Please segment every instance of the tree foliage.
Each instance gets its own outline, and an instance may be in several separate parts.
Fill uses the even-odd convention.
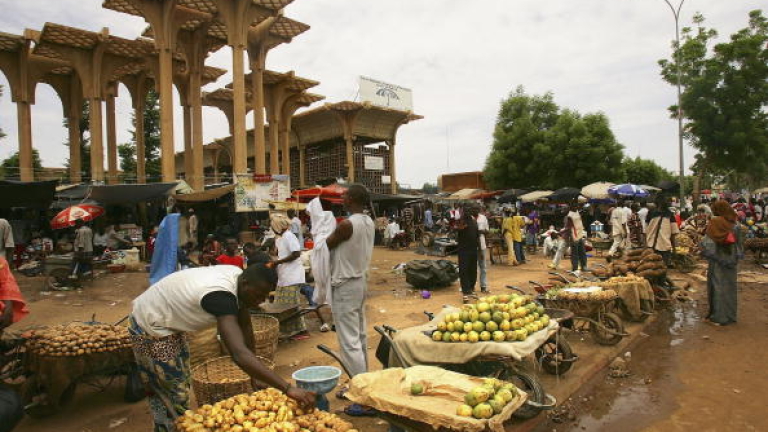
[[[694,18],[695,28],[687,27],[683,29],[680,47],[673,43],[673,55],[671,60],[660,60],[662,78],[674,86],[678,81],[677,74],[679,65],[682,90],[681,105],[685,123],[685,132],[688,142],[703,154],[698,168],[724,174],[733,171],[749,179],[762,179],[768,174],[768,53],[768,21],[760,10],[750,12],[748,26],[730,36],[729,41],[713,44],[718,35],[715,30],[704,27],[704,18],[698,13]],[[671,106],[670,111],[676,117],[677,107]]]
[[[424,194],[436,194],[439,192],[439,188],[437,184],[433,183],[425,182],[427,183],[424,183],[421,189]]]
[[[634,158],[626,157],[623,162],[623,165],[625,173],[624,182],[640,185],[650,185],[654,186],[663,180],[675,180],[674,175],[669,171],[657,164],[655,161],[638,157]]]
[[[486,161],[484,177],[489,186],[494,189],[531,186],[554,189],[569,186],[581,186],[598,180],[618,181],[623,177],[622,164],[623,146],[617,142],[611,130],[607,117],[602,113],[581,114],[574,110],[560,108],[554,101],[551,93],[540,95],[527,95],[521,85],[502,102],[497,119],[492,150]]]
[[[14,178],[19,177],[20,166],[19,153],[18,150],[0,163],[0,170],[2,173],[3,177],[9,176]],[[42,168],[42,164],[38,149],[32,149],[32,158],[33,170],[39,172]]]
[[[160,144],[160,120],[159,95],[155,90],[150,90],[146,97],[144,108],[144,134],[145,151],[143,156],[145,160],[146,168],[147,181],[159,181],[161,177]],[[136,128],[136,117],[134,112],[132,119],[133,128],[130,131],[132,138],[131,142],[122,144],[118,146],[121,170],[129,177],[135,178],[137,174],[136,167],[137,166],[136,159],[137,155],[136,142],[137,133]]]

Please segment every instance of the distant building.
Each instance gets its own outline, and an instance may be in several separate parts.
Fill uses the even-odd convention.
[[[468,172],[445,174],[441,175],[438,179],[438,187],[443,192],[456,192],[465,189],[487,189],[486,185],[483,179],[483,173],[479,171]]]

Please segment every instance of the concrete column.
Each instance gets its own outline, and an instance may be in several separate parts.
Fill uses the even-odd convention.
[[[103,144],[102,113],[101,99],[93,97],[89,99],[89,110],[90,114],[89,121],[91,155],[91,182],[104,182],[104,167]]]
[[[252,64],[251,80],[252,82],[252,96],[254,127],[254,172],[258,174],[263,174],[267,172],[266,161],[266,147],[264,107],[265,103],[264,94],[263,75],[264,69],[259,65]]]
[[[31,104],[26,101],[16,101],[17,111],[18,129],[19,151],[19,177],[21,181],[34,181],[33,153],[31,127]]]
[[[245,127],[246,106],[245,95],[244,60],[244,48],[241,44],[232,46],[233,60],[233,121],[234,125],[233,146],[233,175],[247,173],[247,168],[246,132]]]
[[[82,169],[81,162],[81,148],[82,144],[80,138],[80,133],[79,126],[81,118],[81,107],[77,106],[73,103],[69,110],[68,121],[69,153],[69,157],[70,183],[78,183],[82,181],[82,177],[81,173]],[[79,98],[72,97],[75,99],[79,101]]]
[[[117,165],[118,163],[116,129],[115,104],[115,97],[112,95],[107,95],[106,100],[106,117],[107,139],[107,162],[108,166],[107,183],[110,184],[116,184],[118,181],[117,175],[118,169]]]
[[[219,157],[221,150],[218,149],[214,151],[213,158],[213,169],[214,183],[218,183],[219,181],[219,171],[218,167],[219,161]]]
[[[184,143],[184,164],[185,180],[191,185],[194,174],[194,153],[192,145],[192,113],[191,106],[187,105],[183,105],[183,121]]]
[[[306,184],[305,171],[305,148],[303,145],[299,145],[299,183],[298,187],[302,187]]]
[[[174,138],[173,111],[173,83],[172,79],[173,69],[173,61],[172,50],[169,46],[159,49],[159,79],[156,81],[160,96],[161,138],[161,162],[162,180],[165,182],[172,182],[176,180],[175,165]]]
[[[269,135],[270,157],[270,174],[279,174],[279,153],[280,149],[279,140],[279,122],[277,118],[271,118],[269,124]]]
[[[389,165],[390,169],[389,171],[391,186],[391,194],[397,194],[396,167],[396,161],[395,152],[396,148],[394,139],[388,142],[389,148]]]
[[[190,186],[197,191],[202,191],[205,185],[204,172],[203,123],[201,92],[201,77],[199,72],[192,74],[190,83],[193,94],[191,102],[192,130],[192,151],[193,155],[192,172],[192,176]]]
[[[280,147],[282,151],[282,168],[281,174],[289,175],[291,174],[290,163],[290,136],[289,131],[284,128],[279,133],[279,137]]]
[[[137,163],[137,183],[142,184],[146,183],[146,168],[145,145],[144,114],[145,99],[143,98],[134,102],[135,131]]]
[[[346,150],[346,157],[348,173],[348,179],[349,183],[353,183],[355,180],[355,174],[354,151],[354,146],[353,148],[354,141],[351,135],[345,136]]]

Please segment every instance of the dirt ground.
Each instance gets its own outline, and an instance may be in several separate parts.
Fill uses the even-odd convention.
[[[547,417],[539,415],[538,422],[514,423],[507,430],[659,430],[768,430],[768,421],[764,417],[768,372],[760,367],[766,354],[767,292],[768,275],[752,266],[744,266],[741,288],[739,324],[728,328],[715,328],[699,324],[704,302],[696,301],[657,316],[647,326],[632,324],[626,330],[633,335],[615,347],[600,347],[580,333],[566,333],[580,359],[566,376],[558,378],[539,372],[548,391],[565,403],[556,417],[540,424]],[[147,273],[125,273],[100,277],[82,292],[60,293],[42,293],[43,279],[17,276],[33,313],[19,327],[56,324],[79,320],[117,321],[129,312],[131,300],[148,286]],[[368,299],[369,357],[373,370],[382,367],[373,356],[380,337],[371,329],[375,325],[387,324],[400,328],[422,323],[427,319],[422,311],[438,311],[444,304],[459,304],[458,285],[434,292],[431,299],[424,300],[391,268],[409,260],[426,258],[411,251],[392,251],[376,248],[372,264]],[[123,402],[121,381],[102,391],[81,385],[71,405],[55,416],[44,419],[25,418],[16,430],[23,432],[40,432],[54,430],[65,432],[128,431],[150,430],[150,417],[146,403],[127,404]],[[338,347],[334,333],[319,333],[319,321],[308,317],[311,339],[280,343],[276,360],[278,373],[287,378],[295,370],[312,365],[335,364],[334,360],[315,348],[319,344]],[[527,280],[546,280],[546,260],[534,255],[531,262],[520,267],[490,266],[489,277],[492,292],[503,292],[508,284],[528,288]],[[621,379],[608,378],[600,369],[614,357],[628,351],[632,354],[629,363],[632,376]],[[351,419],[361,431],[382,432],[388,430],[385,422],[374,419]],[[701,278],[690,278],[696,292],[691,295],[698,300],[705,295]],[[344,403],[330,396],[332,410],[343,408]]]

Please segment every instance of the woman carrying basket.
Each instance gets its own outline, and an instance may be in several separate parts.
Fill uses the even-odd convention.
[[[261,387],[260,383],[265,383],[280,390],[304,406],[311,406],[314,402],[314,394],[292,386],[261,363],[252,351],[254,342],[249,310],[261,304],[275,287],[277,279],[276,272],[265,256],[262,262],[251,263],[245,271],[235,266],[202,267],[180,271],[167,276],[153,285],[133,301],[133,310],[129,320],[134,353],[141,373],[148,386],[150,407],[154,418],[154,431],[159,432],[174,431],[174,419],[189,409],[189,394],[191,389],[190,356],[184,333],[202,330],[215,324],[235,363],[252,378],[254,387]]]

